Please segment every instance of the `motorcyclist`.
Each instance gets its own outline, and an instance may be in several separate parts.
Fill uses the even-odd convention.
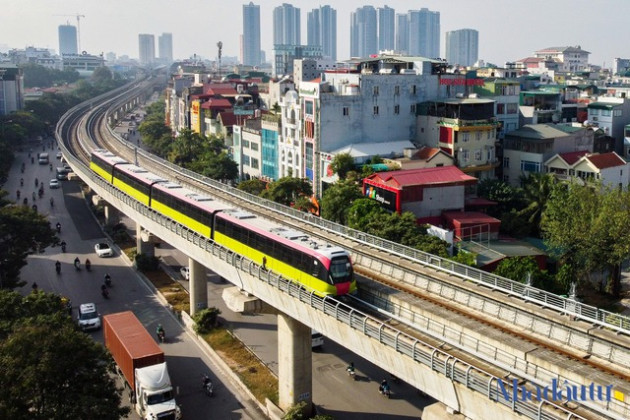
[[[349,375],[354,376],[355,372],[355,369],[354,362],[350,362],[346,369]]]
[[[35,201],[36,201],[36,194],[34,191],[32,194],[32,200]]]
[[[50,206],[53,207],[54,207],[54,199],[52,196],[50,199]]]
[[[80,268],[80,260],[77,256],[74,261],[74,265],[77,270],[81,269]]]
[[[104,277],[104,284],[109,287],[111,287],[111,277],[107,272]]]
[[[20,180],[20,186],[23,186],[24,184],[24,180],[22,177]]]
[[[102,284],[101,287],[101,291],[102,295],[104,298],[108,298],[109,297],[109,293],[105,284]]]
[[[56,261],[55,266],[57,274],[59,274],[61,271],[61,263],[58,261]]]
[[[66,245],[67,245],[65,241],[63,239],[60,244],[62,251],[62,252],[66,252]]]
[[[156,331],[156,334],[158,338],[159,339],[157,340],[164,341],[165,333],[165,331],[161,324],[158,324]]]
[[[57,222],[56,225],[56,229],[59,234],[61,230],[61,226],[60,222]]]
[[[381,394],[388,395],[390,391],[390,387],[386,379],[384,379],[381,382],[380,386],[379,384],[379,391]]]
[[[86,259],[85,264],[86,270],[89,271],[91,270],[91,263],[89,259]]]
[[[53,163],[49,164],[50,171],[54,170],[53,169],[53,165],[51,164]]]
[[[34,182],[36,187],[40,184],[39,183],[38,178],[35,178]]]
[[[16,193],[17,197],[17,199],[20,199],[21,193],[19,189],[18,189]]]

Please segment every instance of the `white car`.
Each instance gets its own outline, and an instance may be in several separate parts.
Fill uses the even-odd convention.
[[[97,243],[94,248],[96,253],[99,257],[110,257],[114,255],[113,250],[107,243]]]
[[[189,280],[190,278],[190,271],[189,267],[185,266],[180,268],[180,273],[182,277],[186,280]]]
[[[81,329],[85,331],[92,329],[99,329],[101,326],[101,322],[100,315],[98,312],[94,303],[86,303],[79,306],[78,323]]]
[[[49,182],[49,188],[52,189],[58,189],[60,186],[60,184],[58,180],[56,179],[51,179]]]

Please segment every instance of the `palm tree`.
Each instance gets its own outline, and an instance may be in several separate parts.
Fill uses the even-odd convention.
[[[530,232],[540,238],[540,225],[543,215],[544,210],[549,199],[553,185],[557,182],[555,177],[551,174],[537,173],[531,173],[526,176],[521,177],[521,183],[523,187],[523,199],[526,206],[517,213],[525,218],[530,225]]]

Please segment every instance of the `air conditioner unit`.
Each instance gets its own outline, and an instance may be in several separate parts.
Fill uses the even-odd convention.
[[[598,121],[598,117],[596,116],[594,116],[590,119],[593,121]]]

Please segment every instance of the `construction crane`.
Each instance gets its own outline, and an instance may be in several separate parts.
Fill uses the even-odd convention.
[[[68,16],[76,17],[77,23],[77,39],[78,49],[78,53],[81,54],[82,50],[81,51],[80,36],[80,18],[83,18],[87,16],[80,14],[76,13],[78,14],[70,15],[53,15],[56,16],[61,16],[70,17]]]

